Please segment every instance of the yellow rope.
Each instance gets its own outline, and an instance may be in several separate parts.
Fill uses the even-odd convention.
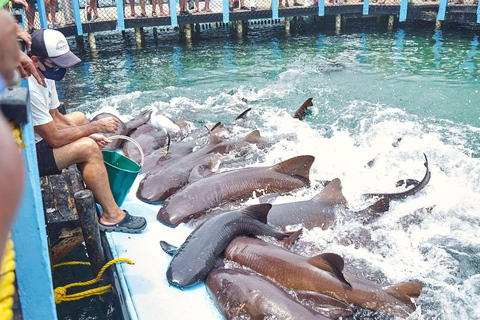
[[[128,263],[132,265],[134,263],[130,260],[125,258],[119,258],[110,261],[103,266],[96,277],[97,278],[84,282],[80,282],[69,284],[63,287],[58,287],[54,289],[55,302],[58,304],[64,301],[72,301],[81,299],[89,296],[96,295],[101,295],[108,292],[112,290],[112,285],[108,285],[96,288],[91,289],[75,294],[67,295],[67,289],[72,287],[81,286],[85,286],[94,284],[98,282],[101,278],[104,272],[107,268],[115,263],[122,262]],[[54,268],[58,266],[70,265],[79,264],[84,265],[88,265],[88,262],[68,262],[55,265]]]
[[[15,263],[14,261],[15,253],[13,249],[14,247],[13,241],[11,239],[9,234],[5,247],[0,267],[0,319],[5,320],[9,320],[13,318],[13,313],[12,309],[14,300],[13,296],[15,292],[15,288],[14,284],[15,278]]]

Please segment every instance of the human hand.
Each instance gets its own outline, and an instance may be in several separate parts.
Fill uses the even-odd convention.
[[[100,132],[104,132],[115,133],[119,126],[119,120],[113,117],[107,117],[94,121],[98,123],[98,131]]]
[[[31,35],[26,32],[18,23],[16,26],[16,28],[17,38],[23,40],[27,48],[27,51],[30,51],[31,47]]]
[[[40,85],[46,87],[43,77],[42,78],[38,72],[38,71],[30,57],[29,57],[23,52],[21,52],[18,59],[17,68],[23,78],[26,79],[31,75],[35,76],[34,77]]]
[[[104,136],[100,134],[91,134],[89,137],[94,140],[97,144],[99,146],[100,150],[103,150],[107,144],[111,142],[112,141],[108,139]]]
[[[13,0],[14,3],[19,4],[23,6],[25,11],[29,10],[28,9],[28,3],[24,0]]]

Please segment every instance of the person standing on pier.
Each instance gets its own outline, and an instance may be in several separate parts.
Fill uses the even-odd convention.
[[[46,87],[39,85],[35,79],[30,76],[29,81],[31,104],[39,170],[41,176],[61,173],[62,169],[74,164],[79,166],[85,184],[93,193],[96,200],[104,210],[99,222],[99,230],[138,233],[146,227],[146,218],[133,216],[119,208],[115,201],[110,188],[107,172],[104,164],[101,150],[110,142],[107,138],[95,132],[115,132],[119,125],[118,119],[111,117],[104,118],[97,121],[89,122],[83,113],[77,111],[63,116],[57,109],[60,105],[55,83],[63,78],[67,70],[81,61],[76,55],[71,52],[67,40],[60,31],[40,29],[32,34],[32,43],[30,53],[31,58],[36,67],[45,79]]]

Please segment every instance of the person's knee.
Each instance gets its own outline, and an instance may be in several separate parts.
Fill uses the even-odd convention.
[[[81,138],[78,142],[78,146],[77,151],[85,161],[85,162],[97,160],[102,160],[103,158],[102,154],[96,142],[92,139],[88,137],[83,137],[85,138]]]

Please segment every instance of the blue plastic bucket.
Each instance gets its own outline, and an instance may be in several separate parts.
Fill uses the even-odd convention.
[[[129,137],[116,135],[108,138],[111,139],[124,139],[134,143],[139,148],[141,155],[141,161],[140,165],[131,159],[115,151],[102,150],[102,152],[109,180],[110,187],[114,198],[118,206],[122,205],[135,180],[143,165],[144,158],[143,151],[139,144],[133,139]]]

